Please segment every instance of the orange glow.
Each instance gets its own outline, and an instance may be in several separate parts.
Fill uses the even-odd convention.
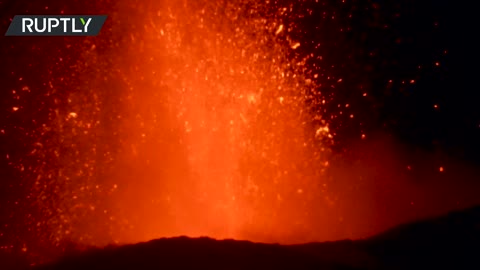
[[[0,257],[9,261],[39,264],[86,249],[114,244],[136,243],[166,237],[187,236],[286,244],[364,239],[399,225],[433,217],[480,204],[480,170],[475,161],[474,129],[480,124],[472,107],[459,105],[467,98],[462,91],[461,73],[452,72],[455,58],[437,54],[453,44],[438,36],[440,32],[418,39],[422,33],[407,31],[415,20],[428,24],[429,16],[423,16],[425,5],[387,5],[371,9],[372,1],[348,1],[343,5],[336,1],[180,0],[120,1],[50,1],[48,13],[42,0],[8,5],[10,16],[27,8],[29,13],[108,14],[99,36],[79,37],[6,37],[1,47],[5,56],[3,68],[3,116],[0,127],[0,179]],[[419,18],[397,20],[397,16],[406,12]],[[418,30],[429,30],[426,24]]]
[[[92,94],[72,93],[68,99],[69,108],[64,117],[56,118],[55,125],[71,155],[62,158],[58,178],[62,188],[54,205],[56,214],[47,221],[56,241],[70,240],[80,243],[102,245],[112,242],[137,242],[155,238],[181,235],[244,239],[257,241],[294,243],[329,238],[329,231],[316,229],[328,219],[322,208],[335,205],[335,199],[328,195],[324,175],[329,146],[333,137],[322,115],[314,115],[306,104],[306,94],[316,87],[305,68],[305,60],[287,56],[302,45],[289,37],[281,21],[293,15],[283,8],[276,10],[248,1],[219,2],[203,1],[164,1],[137,18],[136,33],[123,38],[124,42],[104,55],[97,52],[97,45],[89,45],[84,58],[89,66],[100,66],[107,60],[110,74],[86,79],[85,90]],[[116,86],[106,85],[106,90],[98,86],[110,77]],[[107,90],[112,95],[102,100]],[[48,211],[53,208],[42,201]],[[122,21],[113,16],[112,22]],[[49,173],[44,173],[40,178],[45,179]]]
[[[328,127],[319,127],[321,134],[307,133],[304,122],[310,117],[305,110],[306,79],[301,64],[286,58],[287,45],[275,40],[275,36],[283,33],[276,20],[254,17],[249,19],[238,17],[244,7],[233,3],[226,6],[226,17],[218,20],[219,6],[198,10],[192,6],[179,6],[161,12],[159,18],[152,18],[144,40],[148,47],[144,54],[157,60],[138,64],[138,75],[153,71],[156,75],[145,78],[160,87],[151,89],[141,89],[137,86],[142,81],[131,81],[135,74],[125,75],[133,87],[128,94],[133,97],[131,118],[124,121],[125,129],[132,131],[128,142],[135,151],[135,156],[126,150],[123,161],[131,164],[132,175],[137,175],[140,166],[147,166],[142,181],[151,187],[129,184],[128,188],[119,187],[120,191],[113,203],[129,216],[141,208],[135,227],[120,236],[120,240],[140,241],[163,236],[187,235],[192,236],[206,235],[218,238],[252,239],[258,241],[307,241],[315,238],[308,235],[312,207],[324,198],[314,195],[323,192],[313,185],[323,170],[322,166],[311,166],[322,157],[313,146],[315,142],[328,136]],[[292,49],[298,48],[300,43],[293,43]],[[122,179],[125,184],[136,180]],[[146,133],[145,139],[140,139],[140,133]],[[139,164],[148,159],[149,164]],[[124,201],[120,198],[131,198]]]
[[[367,237],[394,225],[449,209],[451,202],[444,194],[461,193],[422,171],[419,165],[412,162],[403,148],[365,128],[365,134],[351,133],[359,142],[345,143],[349,150],[331,151],[342,114],[353,125],[363,119],[356,103],[339,103],[321,89],[321,84],[344,84],[349,76],[330,76],[327,66],[311,71],[309,60],[321,59],[320,55],[305,51],[312,45],[294,38],[296,10],[275,3],[260,4],[252,0],[217,1],[205,0],[167,0],[129,3],[123,0],[117,3],[101,35],[78,44],[81,55],[71,70],[55,73],[45,84],[51,93],[44,97],[49,109],[48,121],[42,121],[31,135],[36,141],[28,158],[15,165],[31,185],[30,197],[36,199],[29,229],[38,233],[40,248],[53,244],[56,248],[68,243],[103,246],[112,243],[129,243],[182,235],[243,239],[259,242],[297,243]],[[370,97],[365,88],[356,98]],[[464,200],[478,200],[476,193]],[[455,167],[444,162],[451,174]],[[78,77],[69,82],[70,71]],[[426,181],[410,181],[413,176]],[[27,246],[29,253],[35,248]],[[439,177],[449,175],[434,173]]]

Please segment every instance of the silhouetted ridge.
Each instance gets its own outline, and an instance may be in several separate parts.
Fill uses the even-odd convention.
[[[455,212],[439,218],[403,225],[366,240],[353,241],[347,240],[343,241],[297,245],[286,245],[253,243],[248,241],[218,240],[207,238],[195,238],[181,237],[160,239],[138,244],[122,246],[111,246],[104,249],[91,250],[84,253],[64,258],[56,263],[36,268],[42,270],[67,269],[71,270],[80,269],[195,269],[480,269],[480,261],[477,257],[480,253],[480,206],[459,212]]]

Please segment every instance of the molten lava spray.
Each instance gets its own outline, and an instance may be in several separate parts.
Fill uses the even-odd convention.
[[[87,40],[78,68],[82,85],[70,91],[56,89],[63,94],[54,97],[54,104],[61,104],[52,110],[50,126],[42,127],[54,135],[42,137],[35,155],[51,160],[38,171],[35,189],[53,241],[68,240],[79,243],[102,245],[111,242],[133,242],[168,236],[187,235],[287,243],[329,239],[326,209],[333,203],[328,196],[326,180],[322,178],[331,137],[327,122],[317,113],[321,108],[314,102],[320,98],[313,76],[305,66],[309,57],[298,59],[296,51],[301,49],[301,43],[290,37],[292,8],[270,4],[258,4],[254,1],[166,1],[150,6],[118,6],[118,12],[110,16],[111,29],[104,30],[103,36],[110,36],[111,40],[98,39]],[[53,81],[49,83],[54,90],[62,82]],[[124,20],[129,20],[130,28],[125,29]]]
[[[14,253],[29,257],[28,262],[41,262],[64,254],[71,247],[135,242],[180,235],[243,239],[261,242],[295,243],[369,237],[396,225],[480,203],[478,195],[478,170],[435,153],[429,154],[400,143],[389,134],[389,125],[396,117],[379,120],[377,114],[384,112],[381,91],[393,91],[397,83],[399,96],[423,92],[422,76],[430,76],[427,67],[440,59],[429,59],[425,52],[409,70],[413,57],[409,54],[405,74],[396,63],[404,54],[396,55],[400,40],[415,40],[382,21],[380,14],[393,18],[392,23],[400,23],[396,9],[389,10],[378,3],[355,1],[305,1],[203,0],[117,1],[90,1],[88,6],[82,1],[42,3],[33,1],[11,16],[41,9],[50,14],[108,14],[108,19],[98,37],[34,37],[30,40],[7,37],[0,43],[2,52],[7,53],[1,74],[6,77],[0,133],[0,173],[0,261]],[[389,61],[394,71],[380,72]],[[372,37],[384,36],[390,43],[378,42]],[[372,50],[391,44],[391,50]],[[428,110],[442,111],[427,102]],[[409,110],[399,107],[399,117]],[[371,71],[372,62],[377,62],[376,72]],[[448,52],[438,44],[439,52]]]

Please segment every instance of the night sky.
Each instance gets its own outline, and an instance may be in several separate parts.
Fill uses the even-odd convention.
[[[1,31],[5,32],[13,16],[20,14],[105,14],[109,16],[98,37],[0,37],[1,80],[0,107],[0,252],[27,255],[31,261],[53,258],[72,245],[100,245],[148,240],[155,237],[180,235],[242,238],[255,241],[290,243],[367,237],[399,224],[478,204],[480,149],[480,112],[477,76],[478,45],[474,6],[466,1],[381,1],[321,0],[256,2],[252,1],[185,1],[99,1],[0,1]]]

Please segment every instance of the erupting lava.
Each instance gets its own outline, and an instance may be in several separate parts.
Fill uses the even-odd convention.
[[[120,1],[91,1],[87,6],[83,1],[18,4],[11,3],[12,15],[39,10],[52,14],[108,14],[108,19],[97,37],[30,37],[36,42],[24,42],[29,38],[5,37],[0,47],[7,56],[2,70],[5,81],[0,139],[7,143],[0,144],[0,206],[0,258],[15,253],[29,257],[26,261],[38,263],[67,253],[70,247],[103,246],[112,243],[129,243],[179,235],[243,239],[259,242],[298,243],[368,237],[399,224],[478,204],[478,170],[439,153],[416,149],[418,145],[402,138],[403,134],[432,134],[446,129],[439,115],[449,110],[446,101],[455,90],[431,95],[450,69],[448,44],[442,44],[441,32],[416,40],[434,25],[419,11],[417,15],[422,31],[409,35],[414,23],[409,23],[411,6],[365,1],[318,1],[194,0]],[[428,136],[419,139],[419,144],[437,149]],[[438,123],[420,128],[425,121]],[[396,132],[403,127],[409,132]]]
[[[181,235],[244,239],[259,241],[293,243],[329,238],[325,210],[332,202],[326,194],[327,183],[322,177],[329,145],[332,137],[315,101],[320,99],[313,75],[305,66],[306,58],[300,59],[295,52],[302,45],[288,35],[292,28],[290,8],[247,1],[164,1],[156,6],[135,6],[136,14],[130,14],[131,29],[115,28],[122,19],[114,14],[109,19],[113,25],[111,34],[115,40],[88,40],[79,68],[84,85],[53,98],[57,108],[52,108],[51,126],[42,127],[55,135],[41,137],[35,155],[50,161],[38,170],[35,188],[45,219],[41,223],[47,225],[55,242],[68,240],[87,244],[102,245],[111,242],[134,242],[160,237]],[[52,91],[62,82],[52,81]],[[119,6],[119,10],[134,8],[129,6]]]

